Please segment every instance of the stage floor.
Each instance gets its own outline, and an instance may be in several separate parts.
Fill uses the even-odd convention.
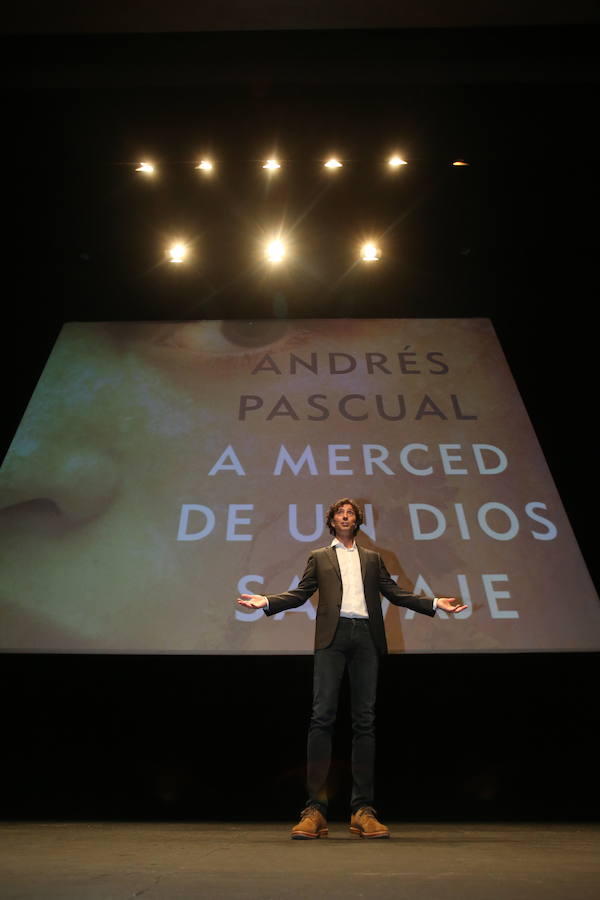
[[[296,897],[358,898],[369,897],[420,900],[457,899],[466,900],[542,900],[596,900],[600,894],[600,824],[494,824],[390,823],[392,840],[365,841],[349,835],[346,823],[330,823],[330,838],[310,841],[290,841],[288,823],[13,822],[0,824],[0,893],[4,900],[23,898],[76,900],[143,897],[147,900],[185,900],[189,898],[256,898],[262,900]]]

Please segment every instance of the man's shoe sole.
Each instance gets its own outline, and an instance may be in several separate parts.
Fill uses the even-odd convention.
[[[351,833],[365,839],[385,839],[390,838],[390,832],[386,830],[387,831],[382,831],[367,833],[363,830],[356,826],[348,826]]]
[[[291,837],[293,841],[314,841],[316,838],[325,837],[329,834],[329,830],[326,828],[324,828],[316,834],[312,832],[306,831],[292,831]]]
[[[328,828],[323,828],[318,833],[294,831],[290,834],[292,839],[304,840],[317,839],[323,837],[325,838],[328,837]]]

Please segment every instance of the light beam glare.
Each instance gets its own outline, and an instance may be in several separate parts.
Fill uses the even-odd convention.
[[[361,259],[365,262],[373,262],[378,261],[381,257],[381,252],[374,242],[367,242],[362,245],[361,252]]]
[[[188,250],[185,244],[181,242],[177,242],[168,247],[168,254],[169,262],[177,264],[182,263],[188,254]]]
[[[278,263],[284,259],[286,254],[286,248],[284,242],[280,239],[276,239],[268,242],[266,249],[266,257],[269,262]]]

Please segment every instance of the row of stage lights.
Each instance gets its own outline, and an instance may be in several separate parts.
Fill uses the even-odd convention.
[[[264,257],[267,262],[275,264],[281,263],[285,260],[287,253],[285,242],[280,239],[276,239],[266,242],[264,250]],[[170,263],[180,264],[189,258],[189,247],[183,242],[175,242],[167,250],[167,257]],[[359,258],[361,262],[370,263],[380,261],[382,252],[375,242],[370,241],[363,244],[360,249]],[[141,161],[134,170],[147,176],[153,176],[158,172],[155,165],[148,161]],[[206,175],[210,175],[215,169],[215,162],[209,159],[202,159],[194,168]],[[408,161],[397,155],[393,155],[387,161],[387,166],[394,171],[408,165]],[[282,168],[281,162],[275,158],[270,158],[261,163],[262,169],[272,173]],[[330,157],[323,164],[324,168],[333,171],[343,167],[344,163],[338,157]],[[470,166],[468,162],[463,159],[456,159],[450,164],[455,167]]]
[[[157,167],[151,161],[141,161],[134,170],[149,176],[157,174]],[[214,161],[209,159],[202,159],[194,168],[206,175],[209,175],[215,171],[216,165]],[[275,158],[270,158],[260,163],[262,169],[270,173],[276,172],[282,168],[282,162]],[[394,170],[399,170],[408,165],[408,161],[397,155],[393,155],[387,161],[387,168]],[[344,163],[337,157],[330,157],[323,163],[323,167],[330,171],[334,171],[343,167]],[[451,162],[452,167],[459,167],[468,166],[471,164],[463,159],[456,159]]]
[[[268,263],[277,264],[284,262],[288,254],[288,249],[284,240],[277,238],[266,242],[264,246],[264,258]],[[167,258],[170,263],[177,264],[184,263],[190,256],[189,246],[183,242],[179,241],[170,245],[167,249]],[[369,241],[361,245],[359,259],[363,263],[378,262],[381,258],[381,250],[375,242]]]

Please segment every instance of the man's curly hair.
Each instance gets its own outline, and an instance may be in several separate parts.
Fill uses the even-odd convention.
[[[360,507],[353,499],[347,498],[343,498],[331,504],[327,512],[326,519],[326,524],[331,534],[335,537],[335,529],[333,525],[333,518],[336,512],[343,506],[347,504],[351,505],[354,511],[356,519],[355,521],[354,536],[358,533],[360,526],[364,520],[362,509]]]

